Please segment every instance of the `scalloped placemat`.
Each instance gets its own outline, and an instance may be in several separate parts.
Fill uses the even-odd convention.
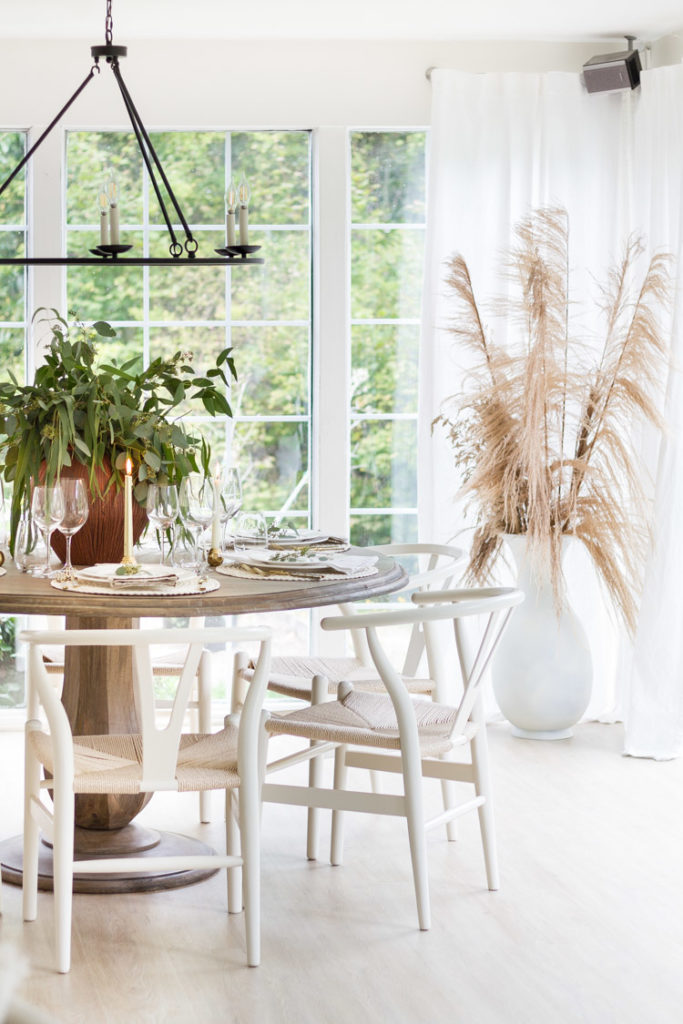
[[[156,596],[173,597],[212,592],[220,588],[220,582],[212,579],[201,580],[197,579],[172,586],[168,585],[160,585],[152,587],[115,587],[86,583],[78,581],[65,581],[51,580],[50,584],[53,588],[70,593],[124,596],[128,595],[139,596]]]

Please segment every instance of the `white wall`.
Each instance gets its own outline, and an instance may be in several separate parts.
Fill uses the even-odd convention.
[[[473,71],[511,70],[516,71],[578,70],[597,49],[620,49],[623,39],[596,43],[427,42],[320,42],[252,41],[228,44],[224,41],[187,42],[141,40],[129,43],[129,55],[122,63],[123,75],[148,127],[192,126],[313,127],[320,125],[425,125],[429,123],[430,87],[424,72],[430,66],[453,67]],[[47,123],[87,73],[90,63],[89,45],[81,42],[2,40],[0,44],[0,127],[25,127]],[[65,125],[112,127],[126,123],[121,101],[109,70],[105,68],[99,81],[92,82],[65,121]]]

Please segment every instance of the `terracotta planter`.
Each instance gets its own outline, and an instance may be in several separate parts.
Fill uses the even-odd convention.
[[[92,565],[99,562],[121,562],[123,552],[124,489],[117,491],[113,485],[104,498],[91,498],[89,517],[84,526],[73,536],[71,551],[73,565]],[[71,467],[62,468],[62,478],[82,478],[89,494],[89,468],[75,461]],[[147,522],[146,511],[133,500],[133,531],[134,543],[138,540]],[[51,547],[63,562],[66,556],[66,538],[56,530],[52,535]],[[104,469],[95,470],[100,490],[104,491],[111,474],[110,463],[106,459]]]

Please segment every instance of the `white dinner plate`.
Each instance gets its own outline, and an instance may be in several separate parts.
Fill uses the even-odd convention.
[[[76,571],[77,577],[86,580],[100,581],[104,580],[109,581],[113,578],[144,580],[154,580],[167,577],[174,576],[180,579],[192,574],[183,569],[155,564],[141,564],[137,573],[131,574],[117,574],[117,570],[121,569],[120,563],[101,563],[90,567],[80,568]]]

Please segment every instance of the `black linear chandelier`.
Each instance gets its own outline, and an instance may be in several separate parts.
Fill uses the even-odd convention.
[[[253,256],[261,247],[234,243],[235,204],[240,203],[240,224],[246,221],[246,203],[249,195],[245,185],[240,186],[239,195],[230,197],[233,208],[228,211],[228,242],[225,248],[215,250],[216,256],[200,258],[197,254],[199,244],[194,237],[128,89],[121,74],[119,59],[127,55],[127,47],[113,44],[112,0],[106,0],[105,44],[91,46],[91,55],[94,61],[87,76],[37,140],[25,154],[0,187],[0,197],[86,87],[100,71],[100,60],[104,59],[110,67],[120,91],[145,165],[162,213],[170,238],[169,257],[154,257],[122,256],[133,246],[103,243],[90,251],[91,257],[46,257],[0,258],[0,265],[43,266],[47,265],[148,266],[208,265],[240,266],[256,264],[263,264],[264,260]],[[164,187],[184,233],[183,242],[179,241],[163,196],[160,181]],[[111,224],[116,226],[116,237],[118,243],[118,207],[116,201],[110,209]],[[103,205],[102,218],[107,213]],[[117,199],[114,185],[113,199]]]

